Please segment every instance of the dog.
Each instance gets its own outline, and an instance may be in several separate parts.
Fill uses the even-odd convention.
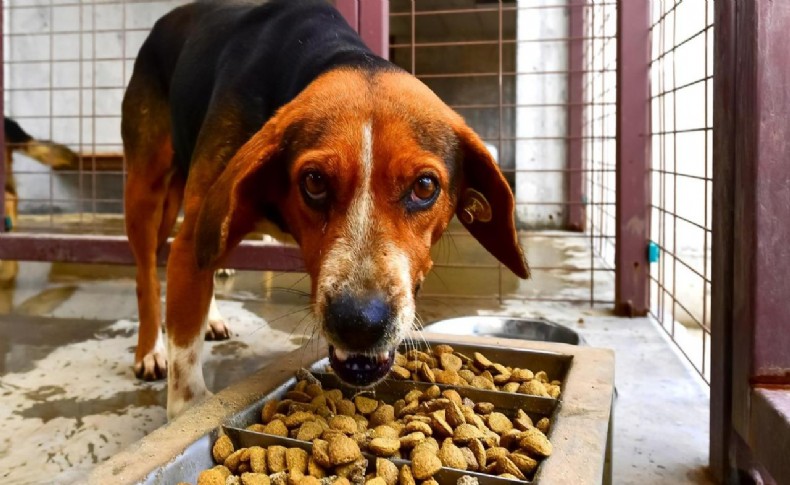
[[[47,166],[57,169],[77,166],[79,158],[77,154],[64,145],[45,140],[36,139],[30,135],[12,118],[4,117],[5,153],[5,167],[6,171],[5,190],[5,230],[10,231],[15,227],[18,219],[18,198],[15,179],[13,175],[13,152],[19,152]]]
[[[135,362],[135,374],[146,379],[168,378],[167,413],[170,419],[207,395],[200,358],[204,339],[229,338],[228,328],[217,311],[213,293],[213,273],[242,238],[264,220],[275,225],[299,244],[304,266],[311,279],[312,310],[328,346],[329,361],[335,373],[347,383],[363,388],[381,380],[391,368],[394,351],[415,322],[415,297],[432,265],[430,250],[455,214],[482,246],[519,277],[529,278],[529,269],[515,230],[513,193],[482,141],[462,119],[417,78],[371,52],[333,6],[322,0],[272,0],[266,3],[200,1],[177,8],[158,20],[141,47],[123,100],[122,131],[129,176],[125,187],[125,216],[128,239],[135,258],[140,327]],[[156,255],[170,233],[182,205],[184,221],[171,246],[166,273],[166,348],[161,334]]]

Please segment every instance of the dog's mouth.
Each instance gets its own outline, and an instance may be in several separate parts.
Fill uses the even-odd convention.
[[[329,345],[329,361],[334,372],[343,381],[354,386],[365,387],[375,384],[381,380],[389,373],[394,361],[395,349],[373,354],[346,352]]]

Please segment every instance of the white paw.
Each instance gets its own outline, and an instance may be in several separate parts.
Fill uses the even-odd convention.
[[[227,325],[219,310],[215,297],[213,295],[210,303],[206,326],[205,337],[206,340],[225,340],[230,338],[230,333]]]
[[[232,276],[235,275],[236,271],[235,269],[225,268],[221,268],[221,269],[216,270],[215,275],[220,278],[227,278]]]
[[[226,340],[230,338],[230,333],[229,328],[223,319],[218,320],[209,320],[206,327],[205,339],[210,341],[217,340]]]

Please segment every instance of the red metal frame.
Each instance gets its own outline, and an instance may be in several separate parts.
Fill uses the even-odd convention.
[[[355,29],[368,47],[375,53],[385,59],[389,59],[389,0],[334,0],[335,6],[351,27]]]
[[[378,55],[385,59],[389,59],[389,0],[365,0],[359,2],[359,34],[368,47]]]
[[[738,190],[735,208],[735,251],[736,263],[734,277],[739,289],[735,293],[736,332],[743,332],[752,337],[751,344],[743,349],[750,354],[744,357],[750,370],[748,381],[757,384],[790,384],[790,333],[786,324],[790,310],[790,280],[781,268],[790,268],[790,225],[786,222],[790,209],[790,172],[787,161],[790,150],[790,127],[785,114],[790,113],[790,99],[787,95],[787,87],[790,83],[790,59],[785,48],[779,48],[790,30],[790,9],[765,0],[755,0],[738,12],[737,21],[739,45],[745,51],[739,52],[738,94],[738,127],[736,131],[735,166]]]
[[[714,222],[717,226],[714,250],[714,341],[715,371],[711,399],[711,466],[718,478],[728,480],[740,469],[757,475],[762,467],[777,483],[790,483],[790,464],[786,458],[790,444],[790,333],[787,321],[790,314],[790,244],[790,225],[786,222],[790,210],[788,158],[790,154],[790,127],[786,120],[790,104],[785,88],[790,82],[790,59],[784,46],[790,23],[790,11],[786,4],[763,0],[744,2],[721,0],[715,3],[717,52],[716,85],[719,90],[713,102],[717,124],[715,176],[722,186],[715,185]]]
[[[359,31],[359,0],[335,0],[335,6],[351,27],[358,31]]]
[[[126,236],[90,236],[45,234],[37,235],[7,233],[0,238],[0,260],[49,261],[130,265],[135,264]],[[245,241],[232,252],[224,264],[226,267],[244,270],[264,270],[290,272],[298,272],[304,270],[300,252],[297,247],[249,241]],[[165,266],[169,252],[170,241],[158,254],[158,265]]]
[[[646,315],[649,309],[649,271],[647,250],[650,234],[650,152],[649,148],[650,116],[649,106],[650,92],[649,64],[650,60],[650,3],[646,1],[618,0],[618,26],[617,101],[618,105],[617,122],[616,228],[615,281],[615,313],[622,316],[637,316]]]
[[[569,30],[568,35],[568,105],[567,112],[568,134],[567,165],[567,199],[573,204],[568,207],[566,214],[566,227],[571,230],[580,231],[585,231],[586,208],[583,203],[584,171],[583,157],[584,145],[583,135],[584,115],[585,46],[584,17],[588,6],[586,2],[569,6],[568,19]]]
[[[710,445],[709,456],[711,471],[718,482],[723,482],[731,473],[730,464],[732,381],[732,338],[734,281],[732,264],[734,225],[732,208],[735,190],[734,169],[735,90],[735,3],[730,1],[715,3],[714,57],[714,79],[713,121],[716,128],[713,133],[713,204],[712,222],[716,237],[712,253],[711,338]]]
[[[0,164],[0,187],[3,187],[4,191],[3,197],[0,197],[0,238],[6,232],[5,217],[6,213],[5,202],[6,168],[7,167],[6,150],[4,149],[0,151],[0,156],[2,160]],[[4,16],[3,1],[0,0],[0,65],[4,65],[4,41],[2,36],[4,21]],[[4,93],[5,81],[5,75],[0,75],[0,116],[4,119],[5,108],[4,103],[4,98],[1,94]],[[3,130],[0,134],[0,145],[5,149],[6,144]]]

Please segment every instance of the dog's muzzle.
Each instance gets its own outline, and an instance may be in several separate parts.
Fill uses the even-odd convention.
[[[324,316],[325,328],[328,338],[333,344],[329,346],[329,358],[333,371],[344,381],[353,385],[363,387],[372,385],[384,378],[392,367],[398,331],[391,304],[382,295],[376,294],[353,295],[347,292],[343,292],[338,295],[327,299]]]

